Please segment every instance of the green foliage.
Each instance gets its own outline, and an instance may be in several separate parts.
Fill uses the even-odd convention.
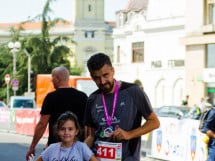
[[[70,71],[70,74],[73,75],[79,75],[80,76],[83,70],[81,68],[77,67],[73,67]]]
[[[136,84],[143,90],[143,86],[141,81],[138,79],[137,79],[133,82]]]
[[[13,68],[12,61],[12,54],[10,54],[8,50],[5,47],[5,45],[1,45],[0,48],[0,79],[1,77],[0,82],[0,100],[4,100],[2,101],[6,102],[7,88],[7,86],[5,82],[5,78],[4,78],[6,74],[10,74],[11,77]]]

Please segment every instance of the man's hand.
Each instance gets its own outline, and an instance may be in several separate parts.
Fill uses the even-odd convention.
[[[29,156],[29,160],[27,161],[34,161],[35,156],[36,155],[32,154]]]
[[[35,149],[34,148],[30,148],[27,153],[26,156],[26,161],[33,161],[35,154]]]
[[[43,135],[46,129],[50,116],[51,115],[41,115],[40,119],[36,126],[34,133],[32,142],[28,151],[26,155],[26,161],[29,161],[29,156],[30,158],[31,154],[35,155],[35,148],[37,144]]]
[[[111,133],[111,136],[114,140],[119,141],[125,140],[129,140],[129,133],[126,131],[118,127],[118,128]]]

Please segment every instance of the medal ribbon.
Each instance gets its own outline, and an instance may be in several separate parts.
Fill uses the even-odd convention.
[[[119,85],[117,80],[116,83],[116,84],[114,92],[114,98],[112,108],[112,112],[111,116],[109,116],[106,103],[105,100],[104,93],[102,93],[102,100],[104,111],[105,116],[107,125],[110,126],[112,123],[112,119],[114,116],[116,109],[116,104],[118,97]]]

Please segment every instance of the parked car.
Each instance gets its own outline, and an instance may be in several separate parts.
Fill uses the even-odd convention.
[[[7,107],[6,104],[2,101],[0,101],[0,108],[6,108]]]
[[[188,114],[190,109],[188,107],[182,106],[166,105],[168,106],[162,106],[158,108],[155,108],[154,110],[158,117],[171,117],[180,119],[181,118]]]
[[[36,109],[36,105],[35,100],[33,97],[23,96],[11,96],[9,103],[9,108],[16,109],[21,109],[25,108],[32,109]]]

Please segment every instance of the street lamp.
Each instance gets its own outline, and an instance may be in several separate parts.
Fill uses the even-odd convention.
[[[21,46],[21,43],[17,41],[15,42],[10,42],[9,41],[8,46],[10,50],[13,55],[13,76],[15,80],[16,77],[16,54]],[[14,88],[13,91],[14,89],[14,95],[16,95],[16,90],[18,90]]]
[[[31,91],[31,90],[30,83],[31,85],[30,81],[31,67],[31,57],[29,53],[25,48],[24,51],[26,55],[28,58],[28,95]]]

